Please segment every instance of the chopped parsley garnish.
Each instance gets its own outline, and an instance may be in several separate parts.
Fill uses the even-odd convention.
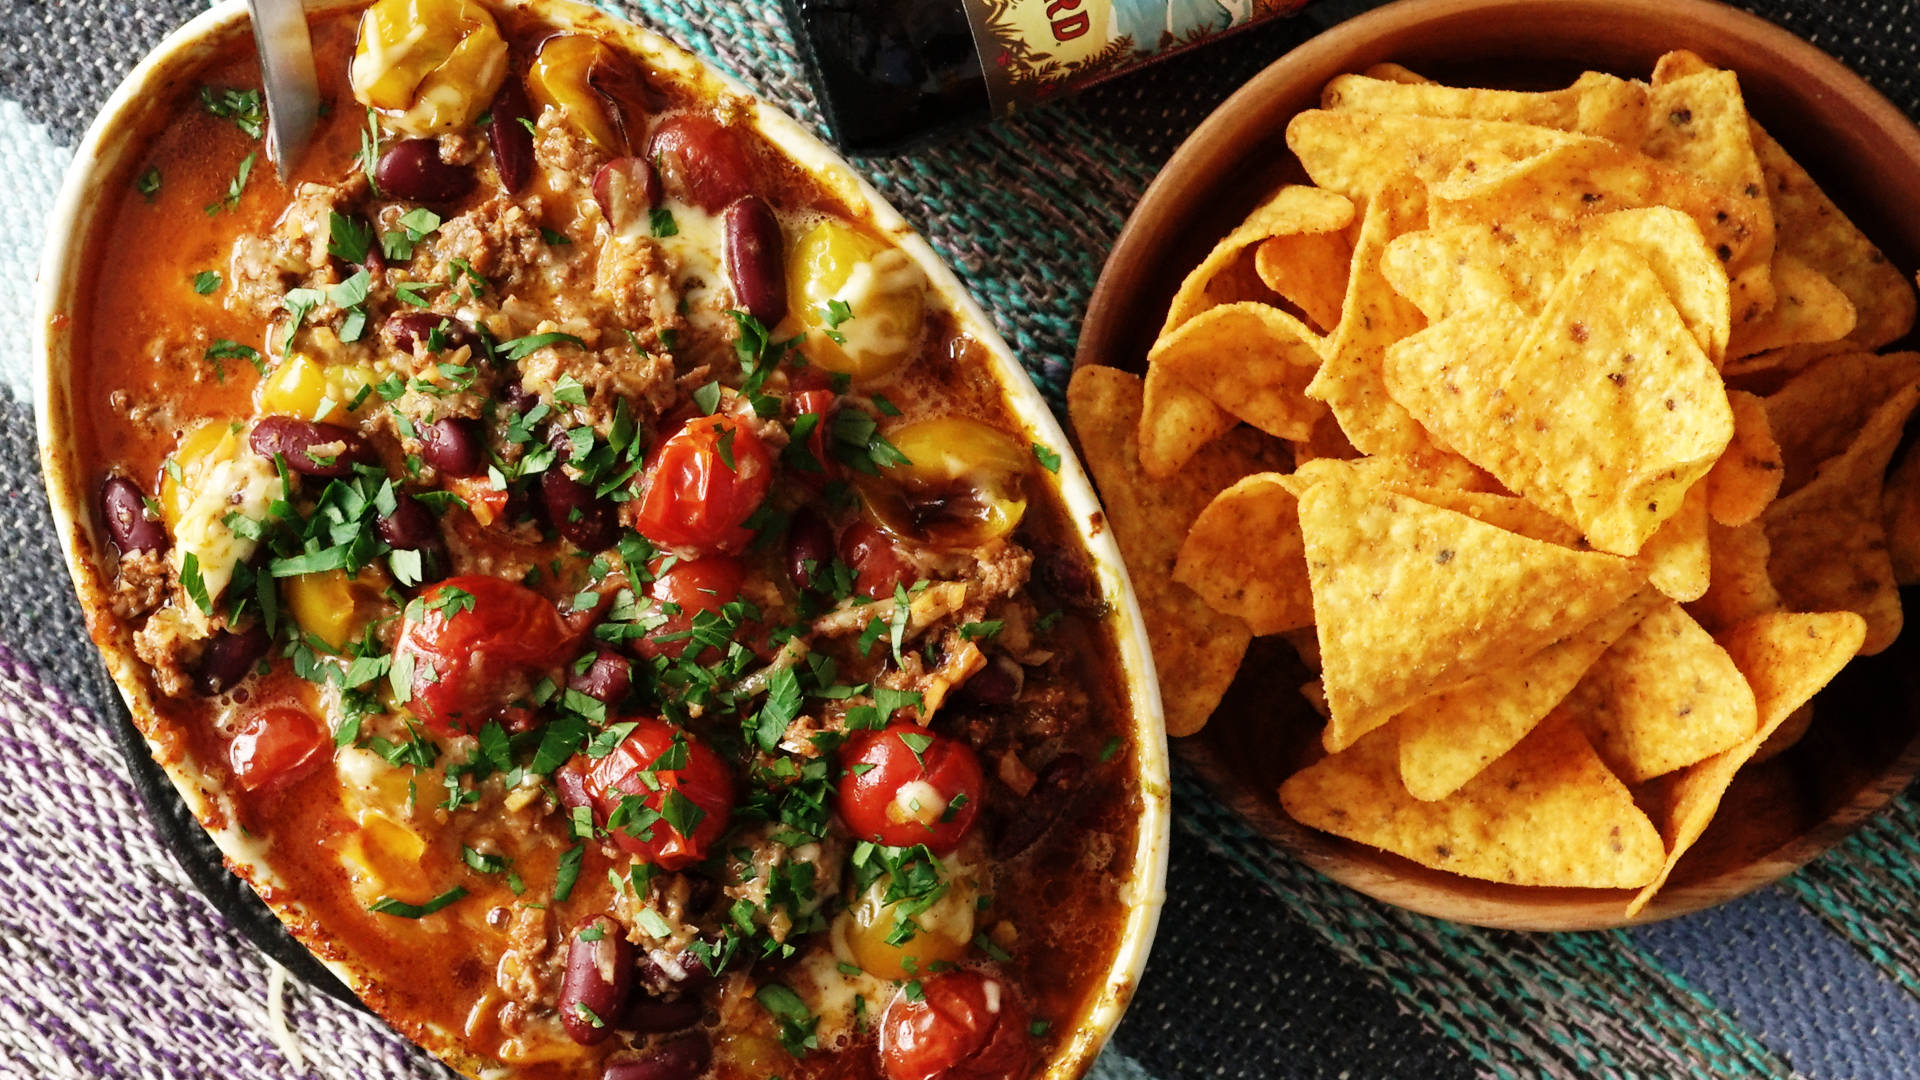
[[[220,287],[222,279],[218,272],[210,270],[204,270],[196,273],[191,281],[194,292],[200,295],[209,295]]]
[[[377,178],[377,166],[380,155],[380,134],[377,115],[373,108],[367,107],[367,127],[360,132],[360,148],[356,156],[358,164],[368,182],[371,191],[376,197],[382,194]]]
[[[755,992],[755,998],[777,1022],[779,1039],[783,1048],[794,1057],[802,1057],[818,1046],[816,1032],[818,1021],[795,991],[781,983],[767,982]]]
[[[509,340],[500,343],[505,359],[511,362],[521,361],[539,349],[556,344],[564,343],[585,349],[585,342],[577,336],[560,332],[547,332]],[[584,388],[570,375],[565,375],[554,394],[555,399],[575,404],[585,404]],[[561,387],[570,385],[577,401],[561,397]]]
[[[1097,759],[1102,763],[1110,762],[1117,756],[1122,747],[1122,740],[1117,736],[1110,736],[1103,744]]]
[[[266,117],[261,91],[256,89],[215,88],[203,85],[199,89],[199,99],[207,112],[216,117],[229,120],[250,138],[257,139],[262,136]]]
[[[558,864],[552,898],[559,903],[568,899],[578,879],[585,853],[585,844],[576,844],[561,855]]]
[[[551,246],[563,246],[572,244],[572,240],[565,234],[541,225],[539,231],[544,242]]]
[[[396,262],[406,262],[412,259],[415,246],[437,230],[443,222],[440,216],[425,207],[417,207],[402,215],[398,222],[402,229],[387,231],[380,236],[383,254],[389,259]]]
[[[326,300],[327,295],[320,290],[309,288],[294,288],[284,295],[283,304],[289,315],[288,327],[280,345],[280,352],[287,355],[291,352],[293,340],[313,309]]]
[[[1000,633],[1004,626],[1004,620],[983,620],[962,624],[957,630],[963,638],[969,640],[982,640],[990,638]]]
[[[832,343],[845,345],[846,340],[845,335],[838,331],[838,327],[853,317],[850,307],[844,300],[836,298],[828,300],[818,311],[825,325],[824,334]]]
[[[247,184],[257,157],[257,151],[249,153],[241,160],[234,179],[230,182],[226,193],[219,199],[203,208],[208,217],[216,215],[224,209],[235,209]]]
[[[257,349],[223,338],[215,340],[205,351],[204,358],[213,365],[217,379],[224,380],[224,359],[244,359],[253,365],[260,374],[265,375],[265,365]]]
[[[437,912],[468,895],[468,890],[461,886],[456,886],[422,904],[413,904],[383,895],[368,907],[370,911],[409,919],[417,919]]]
[[[1032,445],[1032,450],[1035,457],[1048,472],[1058,473],[1061,462],[1061,456],[1045,444],[1035,441]]]
[[[356,216],[343,215],[337,211],[329,211],[329,238],[328,251],[346,263],[361,264],[367,260],[373,239],[373,227]]]
[[[181,583],[183,588],[203,614],[209,615],[213,614],[212,601],[202,576],[197,555],[190,551],[184,554],[179,573]]]
[[[135,189],[150,203],[155,202],[162,185],[162,175],[156,166],[150,165],[135,178]]]
[[[655,207],[650,212],[650,223],[652,235],[659,238],[671,237],[677,235],[679,231],[674,216],[670,210],[663,207]]]

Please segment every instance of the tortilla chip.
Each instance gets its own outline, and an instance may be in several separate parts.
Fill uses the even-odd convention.
[[[1716,633],[1762,614],[1783,610],[1785,606],[1769,575],[1768,567],[1771,550],[1764,525],[1759,520],[1735,527],[1713,523],[1709,524],[1710,584],[1707,593],[1689,606],[1689,611],[1708,631]]]
[[[1388,396],[1381,371],[1384,349],[1424,325],[1419,312],[1390,288],[1379,270],[1381,253],[1392,239],[1424,223],[1424,192],[1408,178],[1401,176],[1375,195],[1368,204],[1354,251],[1340,324],[1326,351],[1326,359],[1305,392],[1328,405],[1353,446],[1368,454],[1406,453],[1429,447],[1428,439],[1402,406]]]
[[[1745,326],[1767,315],[1777,304],[1778,290],[1772,279],[1775,245],[1773,212],[1764,191],[1762,170],[1751,137],[1747,111],[1735,73],[1710,69],[1658,82],[1649,94],[1646,131],[1639,147],[1649,156],[1696,177],[1733,200],[1752,231],[1747,237],[1751,262],[1727,267],[1735,280],[1735,301],[1731,313],[1733,326]],[[1751,265],[1752,271],[1743,274],[1742,267]]]
[[[1771,759],[1798,744],[1808,731],[1814,712],[1813,702],[1807,702],[1792,712],[1759,747],[1749,762],[1756,765]]]
[[[1312,328],[1324,335],[1332,333],[1339,321],[1346,292],[1348,270],[1352,257],[1352,243],[1342,231],[1273,236],[1260,243],[1255,252],[1255,271],[1266,286],[1300,311]]]
[[[1321,669],[1321,664],[1317,634],[1311,626],[1282,632],[1279,636],[1294,648],[1304,667],[1317,675]],[[1324,719],[1325,713],[1324,706],[1320,711]]]
[[[1292,473],[1281,477],[1281,482],[1298,496],[1312,484],[1329,478],[1350,478],[1369,483],[1408,488],[1479,492],[1494,492],[1499,486],[1486,473],[1455,454],[1430,448],[1419,452],[1400,455],[1380,455],[1353,459],[1319,458],[1300,462]]]
[[[1827,357],[1812,364],[1765,399],[1769,423],[1786,467],[1780,494],[1789,495],[1809,482],[1820,464],[1844,451],[1858,434],[1871,414],[1900,390],[1920,383],[1920,353],[1905,352],[1884,354],[1852,353]]]
[[[1612,643],[1643,618],[1651,599],[1643,596],[1633,599],[1576,634],[1556,642],[1519,661],[1495,668],[1410,706],[1396,716],[1391,726],[1400,733],[1399,770],[1407,792],[1418,799],[1430,801],[1447,797],[1520,742],[1568,694]]]
[[[1565,221],[1529,218],[1425,230],[1397,238],[1383,254],[1382,271],[1394,288],[1420,308],[1430,322],[1507,300],[1529,316],[1538,314],[1587,241],[1602,236],[1630,246],[1649,263],[1704,352],[1716,362],[1725,352],[1728,335],[1728,286],[1725,271],[1693,221],[1675,209],[1657,207]]]
[[[1831,280],[1852,302],[1856,317],[1853,331],[1844,339],[1857,349],[1872,349],[1902,337],[1913,325],[1916,301],[1912,287],[1871,241],[1825,195],[1795,160],[1757,123],[1748,118],[1750,138],[1762,170],[1764,187],[1775,219],[1776,252],[1790,255]],[[1654,85],[1714,69],[1694,53],[1679,51],[1664,56],[1654,72]],[[1823,345],[1789,347],[1786,356],[1773,357],[1768,366],[1795,370],[1809,359],[1835,351]]]
[[[1173,478],[1195,454],[1234,427],[1237,422],[1234,416],[1218,406],[1207,395],[1156,365],[1149,365],[1144,382],[1143,403],[1136,435],[1140,464],[1148,476],[1158,479]]]
[[[1313,378],[1321,359],[1310,330],[1284,311],[1260,303],[1248,302],[1213,307],[1157,341],[1149,354],[1149,399],[1155,373],[1191,387],[1230,415],[1283,439],[1310,439],[1315,420],[1326,411],[1324,405],[1305,396],[1304,389]],[[1143,413],[1142,448],[1150,442],[1170,449],[1155,452],[1149,472],[1157,477],[1171,471],[1165,466],[1185,461],[1182,451],[1163,438],[1160,427],[1173,420],[1166,414],[1156,416],[1152,402]]]
[[[1650,583],[1670,599],[1686,602],[1699,599],[1709,590],[1710,576],[1708,486],[1703,480],[1687,491],[1680,511],[1666,521],[1647,541],[1641,552],[1642,561],[1646,562]]]
[[[1510,304],[1447,320],[1387,350],[1387,387],[1439,443],[1483,467],[1509,488],[1580,528],[1596,549],[1634,555],[1664,521],[1680,511],[1684,493],[1707,472],[1732,437],[1732,416],[1718,375],[1686,329],[1646,260],[1611,240],[1594,240],[1582,254],[1516,349],[1510,342],[1525,319]]]
[[[1299,512],[1332,718],[1322,738],[1329,750],[1338,751],[1420,698],[1531,654],[1579,630],[1624,601],[1640,584],[1631,561],[1533,540],[1375,486],[1341,476],[1312,484],[1300,498]]]
[[[1243,439],[1222,439],[1199,453],[1177,477],[1163,481],[1149,480],[1139,462],[1136,438],[1142,393],[1138,377],[1109,368],[1088,365],[1075,372],[1068,389],[1069,415],[1134,583],[1157,668],[1166,673],[1161,684],[1169,734],[1188,734],[1202,727],[1232,681],[1250,638],[1243,622],[1217,613],[1172,576],[1181,540],[1216,492],[1262,465]]]
[[[1273,236],[1340,232],[1355,219],[1354,203],[1331,191],[1299,185],[1283,186],[1214,247],[1207,257],[1187,275],[1175,295],[1160,334],[1164,335],[1216,304],[1264,298],[1249,285],[1262,285],[1257,276],[1250,274],[1236,279],[1229,271],[1243,265],[1243,252]]]
[[[1597,140],[1533,125],[1480,120],[1311,110],[1297,114],[1287,126],[1286,141],[1315,184],[1358,200],[1370,200],[1407,173],[1430,185],[1462,167],[1478,170],[1525,160],[1556,148]]]
[[[1288,779],[1279,791],[1283,808],[1301,824],[1401,855],[1423,865],[1473,878],[1525,885],[1615,888],[1643,885],[1659,868],[1662,851],[1658,832],[1634,804],[1631,794],[1600,762],[1576,727],[1565,716],[1553,716],[1452,796],[1432,803],[1415,799],[1398,783],[1395,729],[1377,731],[1348,752],[1328,757]]]
[[[1295,497],[1275,474],[1257,474],[1245,477],[1216,496],[1195,521],[1181,545],[1173,579],[1191,589],[1216,610],[1243,619],[1253,635],[1262,636],[1307,626],[1313,621],[1313,609]]]
[[[1838,342],[1853,330],[1856,318],[1853,304],[1840,289],[1827,278],[1793,256],[1781,252],[1775,256],[1772,275],[1776,303],[1769,311],[1736,326],[1728,351],[1730,356],[1745,357],[1789,346]]]
[[[1592,139],[1570,142],[1516,164],[1450,176],[1430,186],[1431,226],[1441,228],[1473,223],[1491,225],[1529,215],[1569,221],[1629,209],[1667,206],[1692,218],[1732,281],[1730,307],[1735,322],[1745,305],[1764,300],[1763,310],[1773,302],[1768,279],[1772,251],[1758,246],[1755,206],[1694,176],[1608,141]]]
[[[1677,862],[1705,831],[1736,773],[1796,709],[1827,684],[1858,651],[1865,633],[1865,623],[1855,614],[1829,612],[1809,614],[1778,613],[1760,616],[1723,634],[1717,640],[1752,687],[1759,724],[1758,732],[1737,745],[1670,776],[1647,795],[1668,855],[1656,878],[1631,901],[1625,913],[1630,918],[1638,914],[1666,882]]]
[[[1778,494],[1786,473],[1780,448],[1774,437],[1764,400],[1745,391],[1729,390],[1728,399],[1733,418],[1733,434],[1728,447],[1709,472],[1706,480],[1712,519],[1723,525],[1738,526],[1756,519]]]
[[[1520,498],[1486,491],[1430,486],[1387,479],[1380,481],[1382,485],[1426,504],[1469,516],[1480,522],[1532,539],[1567,547],[1587,549],[1579,530]]]
[[[1655,606],[1644,620],[1618,639],[1568,695],[1566,710],[1576,718],[1595,750],[1615,774],[1631,785],[1680,769],[1729,748],[1752,736],[1759,729],[1754,699],[1746,681],[1723,649],[1676,603],[1670,600]]]
[[[1909,415],[1920,398],[1920,385],[1908,384],[1872,413],[1845,452],[1821,465],[1806,486],[1774,503],[1762,518],[1772,548],[1768,571],[1788,608],[1801,611],[1853,611],[1868,623],[1862,655],[1875,655],[1893,642],[1903,623],[1902,609],[1884,531],[1882,496],[1884,473]]]
[[[1920,453],[1910,449],[1903,460],[1887,477],[1883,499],[1883,518],[1895,580],[1901,586],[1920,584]]]

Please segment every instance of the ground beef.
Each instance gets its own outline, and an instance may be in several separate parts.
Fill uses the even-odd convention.
[[[670,341],[676,343],[686,331],[686,321],[678,312],[679,294],[673,283],[672,267],[659,246],[650,239],[609,237],[602,246],[597,264],[593,294],[610,312],[617,323],[632,332],[642,347],[655,352],[671,352]]]
[[[503,196],[498,196],[444,223],[430,239],[432,257],[439,270],[435,276],[442,281],[454,279],[452,259],[461,259],[488,282],[480,294],[484,297],[490,290],[512,290],[531,277],[536,266],[550,257],[536,219],[524,208]],[[472,283],[462,278],[459,289],[463,294],[472,291]]]
[[[677,398],[672,362],[661,355],[633,350],[624,340],[601,349],[586,353],[574,346],[547,347],[536,351],[521,361],[522,386],[551,400],[554,389],[563,376],[570,375],[586,388],[586,404],[569,408],[574,422],[590,425],[603,436],[611,429],[618,401],[625,399],[629,416],[644,423],[667,409]]]
[[[172,570],[163,554],[149,551],[136,551],[120,556],[109,602],[117,619],[130,621],[159,607],[167,596],[172,584]]]
[[[184,697],[193,691],[192,672],[197,663],[203,642],[191,632],[178,607],[162,607],[135,633],[133,642],[136,655],[151,668],[155,683],[162,693],[170,697]]]
[[[551,190],[558,191],[573,187],[588,185],[599,168],[609,160],[609,155],[575,132],[565,119],[562,109],[544,109],[537,122],[534,149],[536,164],[548,173],[545,185]]]
[[[551,1005],[557,998],[561,960],[554,935],[552,915],[547,907],[516,905],[508,924],[507,943],[496,968],[496,985],[512,999],[532,1005]]]

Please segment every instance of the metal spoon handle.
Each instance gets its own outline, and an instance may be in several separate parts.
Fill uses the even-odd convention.
[[[320,103],[314,56],[302,0],[248,0],[256,44],[261,60],[268,115],[267,153],[283,183],[305,148],[315,127]]]

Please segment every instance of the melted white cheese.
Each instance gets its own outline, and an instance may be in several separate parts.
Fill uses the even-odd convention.
[[[914,343],[920,327],[900,325],[900,320],[884,315],[883,298],[924,290],[927,285],[924,273],[904,252],[896,248],[889,248],[855,265],[847,280],[832,298],[845,303],[852,314],[835,329],[845,338],[840,347],[857,362],[877,364],[904,354]]]
[[[271,461],[245,449],[243,441],[235,439],[231,456],[209,462],[190,488],[190,500],[173,528],[174,544],[170,558],[177,574],[184,565],[186,554],[194,554],[208,596],[217,599],[231,579],[236,564],[251,557],[257,546],[255,541],[236,535],[224,521],[230,513],[258,520],[264,518],[278,488],[278,477]],[[212,631],[206,617],[191,600],[181,606],[188,612],[188,624],[201,637]]]

